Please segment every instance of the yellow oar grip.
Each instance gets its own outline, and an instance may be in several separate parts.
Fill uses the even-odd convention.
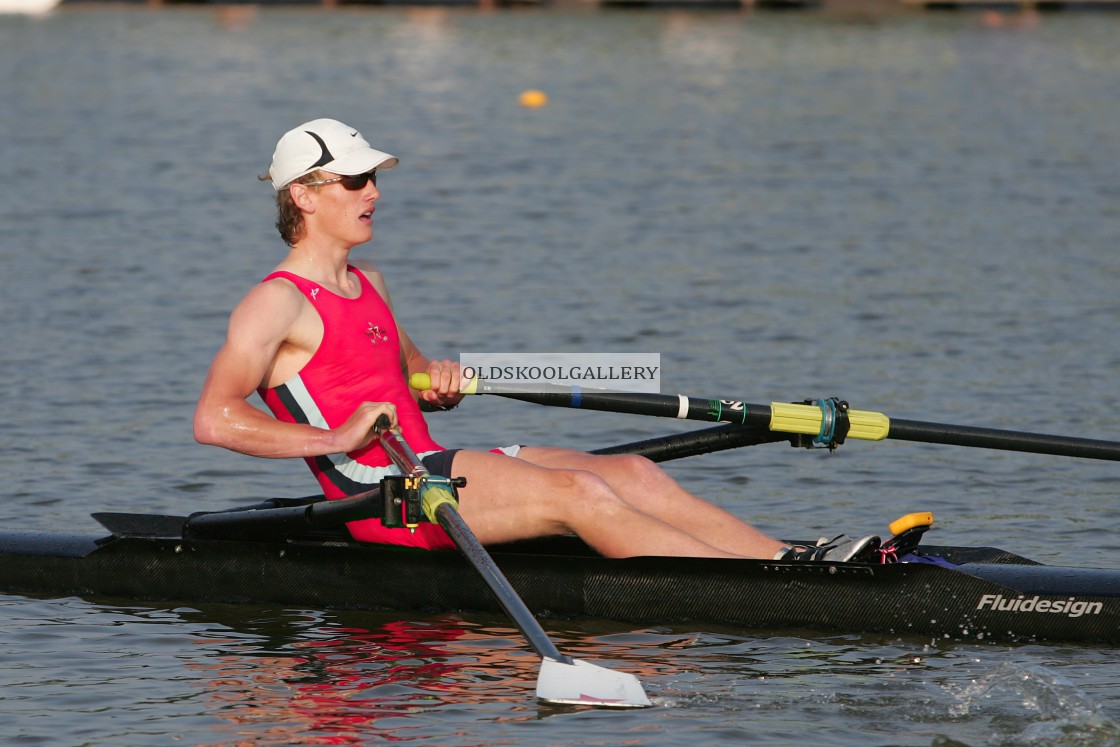
[[[454,495],[447,489],[438,485],[426,487],[421,496],[422,509],[430,522],[438,524],[437,512],[439,507],[444,504],[448,504],[457,509],[458,505]]]
[[[771,406],[771,418],[769,428],[773,432],[818,435],[821,429],[823,416],[820,408],[814,405],[783,403],[773,402]],[[847,437],[862,440],[881,440],[887,437],[890,424],[889,418],[883,414],[869,411],[849,410],[848,415],[850,427]]]
[[[409,378],[409,383],[412,388],[417,391],[423,391],[431,389],[431,383],[430,374],[419,372],[412,374]],[[461,384],[460,393],[465,394],[477,394],[478,379],[473,379],[469,381]]]

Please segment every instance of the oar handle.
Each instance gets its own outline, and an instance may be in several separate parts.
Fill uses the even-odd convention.
[[[428,373],[419,372],[412,374],[409,378],[409,383],[412,388],[417,391],[425,391],[431,389],[431,379]],[[478,390],[479,379],[475,378],[461,383],[459,393],[464,394],[479,394],[483,393]]]

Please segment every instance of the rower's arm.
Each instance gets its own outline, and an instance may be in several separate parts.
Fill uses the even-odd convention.
[[[194,434],[197,441],[260,457],[306,457],[351,451],[369,443],[373,437],[371,428],[378,414],[385,411],[395,423],[395,410],[382,403],[363,403],[343,425],[331,431],[304,424],[282,422],[251,405],[247,399],[265,379],[281,347],[289,338],[303,302],[302,295],[286,284],[274,282],[256,285],[231,315],[226,341],[215,357],[202,389],[194,417]]]

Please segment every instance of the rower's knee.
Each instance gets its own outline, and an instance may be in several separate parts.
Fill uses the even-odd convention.
[[[609,516],[625,504],[603,478],[593,472],[575,469],[552,470],[556,490],[554,495],[563,514],[577,520],[581,516]]]
[[[619,477],[628,483],[639,486],[651,486],[669,479],[667,474],[655,463],[646,457],[638,455],[616,455],[605,458],[611,459],[611,473]]]

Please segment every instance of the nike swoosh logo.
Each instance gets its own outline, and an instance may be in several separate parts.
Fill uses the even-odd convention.
[[[350,134],[351,137],[357,137],[359,133],[356,131],[352,132]]]
[[[333,156],[323,140],[316,133],[309,131],[304,131],[309,135],[318,143],[321,149],[321,157],[312,166],[317,168],[326,164],[334,160]]]

